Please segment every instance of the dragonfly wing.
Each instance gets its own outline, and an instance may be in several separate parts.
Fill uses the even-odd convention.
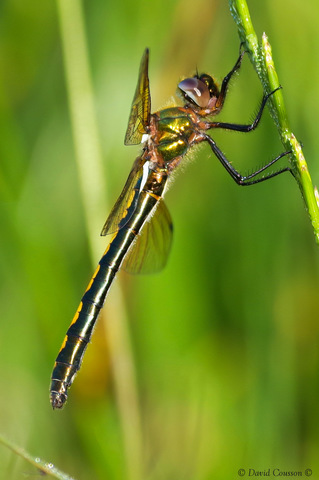
[[[135,210],[142,185],[143,179],[144,167],[147,167],[145,161],[142,157],[138,157],[135,161],[124,187],[119,197],[111,211],[102,229],[101,236],[103,236],[114,233],[124,226],[128,222]]]
[[[160,271],[166,265],[171,246],[173,227],[170,214],[163,200],[164,199],[160,199],[153,215],[144,225],[124,260],[122,268],[129,273],[152,273]]]
[[[126,145],[141,144],[143,134],[147,133],[147,127],[149,124],[151,105],[148,71],[149,55],[149,51],[147,48],[143,55],[140,66],[138,82],[132,104],[129,120],[124,143]]]

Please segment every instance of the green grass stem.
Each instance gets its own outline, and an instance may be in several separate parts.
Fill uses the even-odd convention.
[[[38,469],[38,471],[42,473],[50,476],[55,478],[59,480],[75,480],[74,477],[71,477],[57,468],[52,463],[43,461],[39,457],[35,457],[31,455],[24,450],[13,443],[0,434],[0,443],[25,460],[30,464]]]
[[[278,90],[271,98],[270,107],[270,111],[277,128],[283,144],[286,151],[291,151],[291,168],[294,176],[298,184],[310,218],[314,232],[316,241],[319,245],[319,209],[315,191],[312,182],[306,161],[303,154],[301,146],[292,132],[290,128],[284,101],[282,90]],[[237,25],[240,39],[244,43],[249,55],[251,61],[261,81],[265,92],[269,93],[279,87],[280,84],[273,59],[271,46],[265,33],[263,35],[260,43],[254,29],[247,4],[245,0],[229,0],[230,9],[233,17]]]

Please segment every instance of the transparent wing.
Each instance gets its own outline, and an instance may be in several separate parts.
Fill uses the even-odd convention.
[[[143,55],[140,66],[138,82],[133,100],[124,143],[127,145],[140,144],[142,139],[143,134],[147,133],[146,128],[149,124],[151,105],[148,71],[149,51],[147,48]]]
[[[101,236],[103,236],[114,233],[124,226],[128,222],[136,208],[137,203],[140,192],[142,179],[143,179],[143,167],[146,161],[139,156],[135,161],[124,187],[118,199],[112,209],[105,223],[101,232]]]
[[[160,199],[154,214],[144,225],[124,260],[122,268],[129,273],[153,273],[161,270],[166,265],[171,246],[173,227],[170,214],[163,200]]]

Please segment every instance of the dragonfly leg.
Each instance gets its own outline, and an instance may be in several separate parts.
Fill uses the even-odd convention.
[[[216,108],[219,109],[223,106],[226,97],[227,89],[230,80],[236,71],[240,68],[243,56],[244,56],[245,52],[245,50],[242,51],[242,42],[240,45],[240,54],[234,66],[230,72],[224,77],[216,103]]]
[[[282,88],[281,85],[274,90],[263,97],[259,110],[254,120],[251,124],[246,125],[242,124],[237,124],[221,122],[206,122],[206,129],[217,128],[232,130],[246,133],[256,129],[261,119],[263,111],[268,100],[276,91]]]
[[[261,174],[283,157],[290,154],[291,151],[284,152],[278,156],[270,162],[249,175],[244,176],[239,173],[233,166],[225,156],[211,137],[205,134],[203,140],[208,142],[212,150],[216,156],[230,175],[238,185],[246,186],[255,184],[267,180],[287,171],[293,173],[289,166],[284,167],[274,172],[269,173],[259,178],[255,178]]]

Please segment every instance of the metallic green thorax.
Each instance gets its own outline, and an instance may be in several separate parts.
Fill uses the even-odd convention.
[[[177,107],[162,110],[156,114],[158,119],[157,128],[157,150],[162,155],[165,162],[169,162],[175,158],[184,155],[189,148],[189,142],[190,138],[194,133],[194,126],[189,116]]]

